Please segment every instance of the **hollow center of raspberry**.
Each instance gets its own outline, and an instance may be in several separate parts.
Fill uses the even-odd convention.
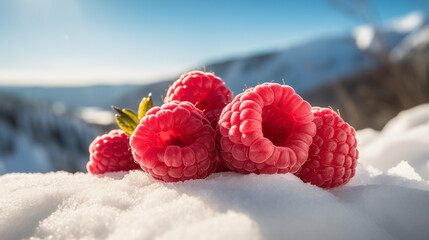
[[[208,103],[207,99],[208,98],[207,94],[202,94],[199,99],[195,106],[197,108],[204,112],[208,109],[209,105],[209,101]]]
[[[262,117],[262,129],[264,137],[272,141],[274,145],[279,146],[284,146],[293,127],[293,117],[289,114],[284,112],[284,110],[279,107],[275,106],[267,106],[263,108]]]
[[[164,146],[175,145],[181,147],[183,147],[189,145],[189,140],[181,134],[179,132],[172,130],[168,131],[163,131],[159,133],[159,140],[160,144]]]

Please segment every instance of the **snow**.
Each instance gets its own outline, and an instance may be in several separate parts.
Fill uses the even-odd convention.
[[[111,110],[107,111],[96,107],[86,107],[81,110],[81,117],[85,122],[93,124],[104,125],[110,125],[115,123],[113,111]]]
[[[61,103],[56,103],[51,106],[39,105],[16,98],[7,96],[0,95],[0,142],[0,175],[12,172],[40,172],[44,173],[59,170],[72,171],[85,171],[89,155],[88,146],[95,137],[101,133],[97,129],[92,127],[78,117],[74,117],[72,113],[68,112],[66,106]],[[98,111],[96,116],[105,117]]]
[[[359,26],[361,27],[357,27],[353,32],[354,37],[355,37],[356,44],[360,50],[367,50],[373,48],[375,48],[375,46],[371,46],[374,44],[373,38],[374,40],[375,35],[375,31],[373,27],[369,26]]]
[[[425,17],[423,13],[417,11],[401,17],[390,21],[386,23],[380,27],[382,37],[386,42],[388,50],[392,50],[392,52],[397,52],[396,48],[405,48],[398,46],[405,45],[411,45],[405,42],[414,41],[416,40],[406,40],[410,38],[414,39],[417,37],[410,37],[410,35],[415,35],[415,32],[427,25],[425,22]],[[374,27],[370,25],[364,25],[355,28],[352,33],[358,48],[363,51],[367,51],[375,53],[382,49],[382,45],[376,37],[376,33]],[[391,53],[395,55],[399,53]],[[411,48],[415,45],[408,47]]]
[[[338,79],[339,77],[348,75],[366,69],[374,67],[376,63],[372,58],[358,48],[356,44],[353,36],[336,36],[303,43],[296,46],[261,55],[234,59],[229,61],[210,64],[206,65],[206,69],[213,72],[224,80],[229,88],[235,93],[240,93],[246,88],[244,82],[249,87],[253,87],[260,83],[273,81],[278,83],[282,83],[284,78],[285,83],[294,87],[297,92],[309,91]]]
[[[124,96],[131,93],[140,87],[142,85],[123,84],[125,85],[112,85],[70,86],[23,86],[4,86],[0,84],[0,94],[14,95],[31,102],[38,102],[40,101],[45,102],[60,103],[64,104],[68,107],[75,108],[93,107],[102,109],[109,110],[112,103],[116,103]]]
[[[91,176],[83,173],[73,174],[62,172],[44,174],[9,174],[0,178],[0,182],[4,194],[0,198],[0,203],[3,209],[0,216],[0,235],[6,239],[17,239],[31,237],[35,239],[103,238],[118,239],[262,239],[313,239],[318,236],[327,239],[404,239],[422,239],[427,231],[429,211],[427,207],[428,191],[394,184],[355,184],[331,191],[326,191],[302,182],[293,175],[256,176],[252,175],[243,176],[232,173],[215,174],[204,180],[189,181],[184,183],[167,184],[156,181],[138,171],[127,173],[118,173],[103,177]],[[358,174],[366,174],[362,168]]]
[[[240,93],[245,87],[244,82],[251,88],[261,82],[273,82],[282,83],[283,79],[299,93],[307,92],[345,77],[377,67],[379,63],[371,55],[384,49],[389,53],[400,46],[405,44],[404,39],[425,27],[429,25],[425,15],[420,12],[413,12],[388,22],[380,23],[377,27],[381,38],[376,37],[376,32],[373,26],[367,25],[359,26],[352,30],[350,34],[330,36],[300,43],[291,47],[245,57],[239,57],[211,64],[206,64],[206,69],[213,72],[222,78],[233,92]],[[409,49],[413,49],[413,45],[407,44]],[[384,41],[382,46],[380,39]]]
[[[393,30],[403,32],[410,32],[416,29],[417,29],[423,25],[425,20],[425,17],[423,13],[419,11],[416,11],[404,16],[397,19],[392,20],[387,26]]]
[[[429,19],[421,12],[413,12],[402,17],[378,24],[380,36],[385,42],[386,46],[382,46],[377,38],[373,27],[366,25],[355,28],[349,33],[321,37],[310,41],[304,41],[288,47],[266,51],[261,50],[259,54],[248,56],[238,56],[234,58],[199,65],[201,71],[205,65],[207,71],[212,71],[223,79],[231,90],[237,94],[245,88],[245,82],[249,88],[255,86],[259,83],[273,81],[279,83],[285,82],[293,87],[299,93],[308,92],[346,77],[377,67],[379,63],[368,52],[374,53],[385,48],[392,56],[393,60],[397,60],[417,47],[429,41]],[[39,101],[62,102],[68,106],[77,108],[90,107],[96,107],[100,109],[109,110],[112,103],[121,103],[124,99],[127,104],[134,104],[140,100],[143,92],[152,91],[154,97],[165,95],[166,87],[180,76],[180,73],[174,77],[164,79],[171,80],[159,84],[125,85],[108,85],[61,87],[38,87],[0,86],[0,92],[14,94],[31,101]],[[79,97],[76,97],[76,92],[79,92]],[[127,105],[117,107],[131,107]],[[130,99],[134,95],[139,96]],[[195,70],[196,66],[190,70]]]
[[[393,175],[401,176],[405,178],[414,180],[421,181],[422,179],[419,174],[417,174],[412,166],[406,161],[401,161],[398,165],[392,168],[387,171],[388,174]]]
[[[364,165],[369,165],[380,171],[398,175],[411,179],[429,181],[429,104],[424,104],[403,112],[393,119],[389,121],[381,132],[366,129],[358,132],[360,157],[359,161]],[[370,142],[369,144],[364,142]]]
[[[409,32],[405,38],[391,51],[391,58],[396,61],[401,60],[409,54],[413,52],[418,52],[427,45],[429,44],[429,20],[423,13],[419,12],[414,12],[405,17],[392,22],[391,28],[397,30],[395,31]]]
[[[0,174],[10,172],[48,172],[54,169],[52,165],[49,161],[49,155],[46,149],[41,146],[36,144],[23,133],[19,133],[14,136],[15,149],[13,154],[8,154],[1,156],[0,161],[2,165],[0,168]]]
[[[393,49],[391,54],[391,58],[395,60],[399,60],[403,58],[408,54],[413,51],[419,51],[419,48],[423,48],[424,46],[429,44],[429,25],[417,30],[407,36],[398,46]]]
[[[94,176],[84,173],[51,172],[47,173],[10,173],[0,177],[0,207],[0,239],[195,239],[426,239],[429,232],[429,103],[403,112],[389,122],[382,131],[367,129],[358,131],[359,148],[361,155],[356,176],[345,186],[327,191],[304,183],[292,174],[266,175],[242,175],[234,173],[216,173],[203,180],[195,180],[178,183],[165,183],[157,181],[141,171],[111,173],[103,176]]]

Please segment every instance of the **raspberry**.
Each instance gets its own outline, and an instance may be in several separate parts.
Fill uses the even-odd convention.
[[[194,71],[182,75],[168,90],[167,95],[163,102],[167,103],[173,101],[188,101],[192,103],[203,112],[205,117],[209,120],[213,128],[215,128],[220,114],[222,110],[233,98],[232,92],[227,88],[221,78],[218,77],[211,73],[207,73],[199,71]]]
[[[148,111],[145,116],[141,120],[130,139],[130,143],[134,157],[140,164],[142,168],[156,179],[162,180],[166,182],[171,182],[184,181],[190,179],[201,179],[206,177],[215,170],[218,157],[215,147],[215,132],[206,118],[204,118],[202,112],[189,102],[180,102],[175,101],[164,104],[160,107],[155,107]]]
[[[355,136],[355,129],[348,124],[335,112],[326,108],[313,107],[312,111],[315,117],[313,121],[316,124],[317,132],[310,147],[308,160],[304,164],[300,170],[296,175],[305,182],[309,182],[314,185],[324,188],[333,188],[347,183],[355,174],[355,170],[357,163],[358,156],[357,143]]]
[[[304,100],[289,86],[272,83],[266,83],[249,89],[235,97],[223,110],[219,120],[218,129],[221,135],[219,146],[224,165],[230,169],[244,174],[248,173],[265,174],[296,172],[308,157],[308,150],[316,131],[310,104]]]
[[[130,150],[129,139],[127,135],[124,131],[117,129],[119,130],[113,130],[108,133],[98,137],[90,144],[89,148],[90,156],[90,160],[87,164],[87,170],[92,174],[102,174],[106,172],[122,171],[126,171],[134,169],[140,169],[140,166],[134,162],[134,160]]]

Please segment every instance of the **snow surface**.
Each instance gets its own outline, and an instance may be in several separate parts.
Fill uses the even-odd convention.
[[[302,182],[293,175],[241,175],[234,173],[214,173],[206,179],[169,184],[157,181],[141,171],[111,173],[104,176],[94,176],[84,173],[53,172],[45,174],[11,173],[0,177],[0,239],[179,239],[427,239],[429,229],[429,103],[403,112],[389,122],[381,132],[367,129],[358,132],[359,148],[361,156],[356,175],[348,185],[331,190],[324,190]]]
[[[358,135],[360,156],[359,160],[363,165],[370,166],[380,171],[398,175],[411,179],[420,179],[427,182],[429,179],[429,104],[424,104],[402,112],[396,117],[388,122],[382,131],[378,132],[371,129],[366,129],[358,131]]]

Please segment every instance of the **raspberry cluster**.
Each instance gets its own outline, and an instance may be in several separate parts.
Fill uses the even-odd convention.
[[[115,117],[122,130],[115,130],[106,135],[96,138],[90,146],[90,161],[86,167],[91,174],[100,174],[110,171],[123,171],[140,168],[155,178],[167,182],[172,182],[204,178],[216,171],[233,171],[243,174],[255,173],[260,174],[292,173],[304,181],[323,188],[330,188],[340,186],[348,182],[354,175],[358,157],[357,143],[354,129],[349,125],[335,112],[326,108],[313,107],[299,96],[290,86],[273,83],[265,83],[246,90],[233,98],[233,94],[221,79],[213,74],[199,71],[185,73],[169,88],[163,106],[153,107],[150,95],[142,100],[137,114],[129,109],[114,108],[118,113]]]

